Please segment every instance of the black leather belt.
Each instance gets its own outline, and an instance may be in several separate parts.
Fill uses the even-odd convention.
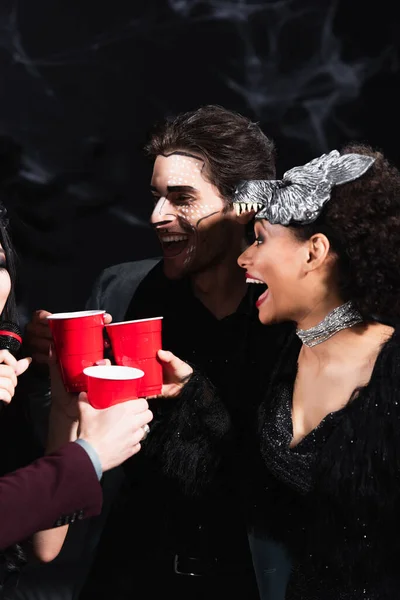
[[[197,577],[217,574],[219,570],[218,558],[206,558],[202,559],[194,557],[190,557],[180,554],[176,554],[174,558],[173,567],[175,574],[180,575]]]

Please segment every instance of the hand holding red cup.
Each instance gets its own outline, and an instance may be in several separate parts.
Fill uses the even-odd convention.
[[[106,365],[102,366],[93,366],[85,368],[84,372],[87,382],[87,394],[89,403],[95,408],[102,409],[130,400],[139,398],[140,383],[144,375],[143,371],[135,368],[115,365]]]
[[[47,317],[52,334],[55,352],[58,359],[65,388],[68,392],[75,393],[86,391],[87,387],[86,377],[83,372],[85,368],[93,365],[104,358],[104,339],[103,335],[105,310],[96,310],[94,311],[82,311],[63,313],[53,313]]]
[[[107,324],[105,327],[110,340],[114,359],[117,365],[136,368],[143,371],[144,375],[141,381],[139,390],[140,396],[147,397],[160,395],[162,391],[163,379],[163,373],[162,366],[157,356],[158,351],[162,348],[162,317],[143,319],[131,321]]]

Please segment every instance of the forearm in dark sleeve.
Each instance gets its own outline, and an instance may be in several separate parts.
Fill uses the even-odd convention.
[[[207,379],[199,373],[195,372],[178,397],[173,399],[159,399],[150,433],[143,445],[143,452],[158,458],[165,474],[178,480],[185,493],[196,494],[211,484],[223,458],[230,449],[233,437],[231,422],[228,412],[218,396],[216,389]]]
[[[76,443],[68,443],[56,452],[41,458],[24,468],[0,478],[0,549],[25,539],[37,531],[72,522],[74,518],[80,519],[97,515],[101,512],[102,498],[101,488],[93,465],[86,451]]]

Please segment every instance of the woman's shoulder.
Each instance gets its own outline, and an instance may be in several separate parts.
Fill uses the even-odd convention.
[[[377,409],[381,406],[393,404],[395,406],[399,405],[397,401],[400,391],[400,327],[394,328],[383,326],[382,331],[382,342],[380,348],[368,386],[366,386],[366,396],[369,400],[368,405],[371,404],[370,409],[374,413],[373,406]],[[361,411],[363,410],[364,397],[358,404]],[[376,402],[372,402],[375,398]]]
[[[382,333],[384,337],[384,341],[382,344],[376,363],[376,371],[387,371],[389,376],[392,375],[396,376],[400,371],[400,364],[398,360],[400,353],[400,324],[395,327],[388,325],[382,325]]]

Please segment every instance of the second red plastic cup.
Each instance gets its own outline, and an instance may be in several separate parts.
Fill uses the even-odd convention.
[[[65,388],[69,392],[76,393],[87,390],[87,384],[86,377],[83,372],[85,368],[93,365],[104,357],[104,340],[103,335],[105,311],[100,310],[94,311],[82,311],[66,313],[55,313],[47,317],[52,334],[56,354],[58,359]]]
[[[134,368],[112,365],[94,366],[83,369],[87,380],[87,393],[89,402],[95,409],[103,409],[119,403],[138,398],[140,383],[144,375],[143,371]]]
[[[147,397],[160,394],[162,390],[162,366],[157,359],[157,351],[162,348],[162,317],[155,318],[143,319],[117,323],[112,323],[106,326],[106,330],[110,340],[115,361],[117,365],[133,367],[144,371],[144,376],[140,384],[140,396]]]

